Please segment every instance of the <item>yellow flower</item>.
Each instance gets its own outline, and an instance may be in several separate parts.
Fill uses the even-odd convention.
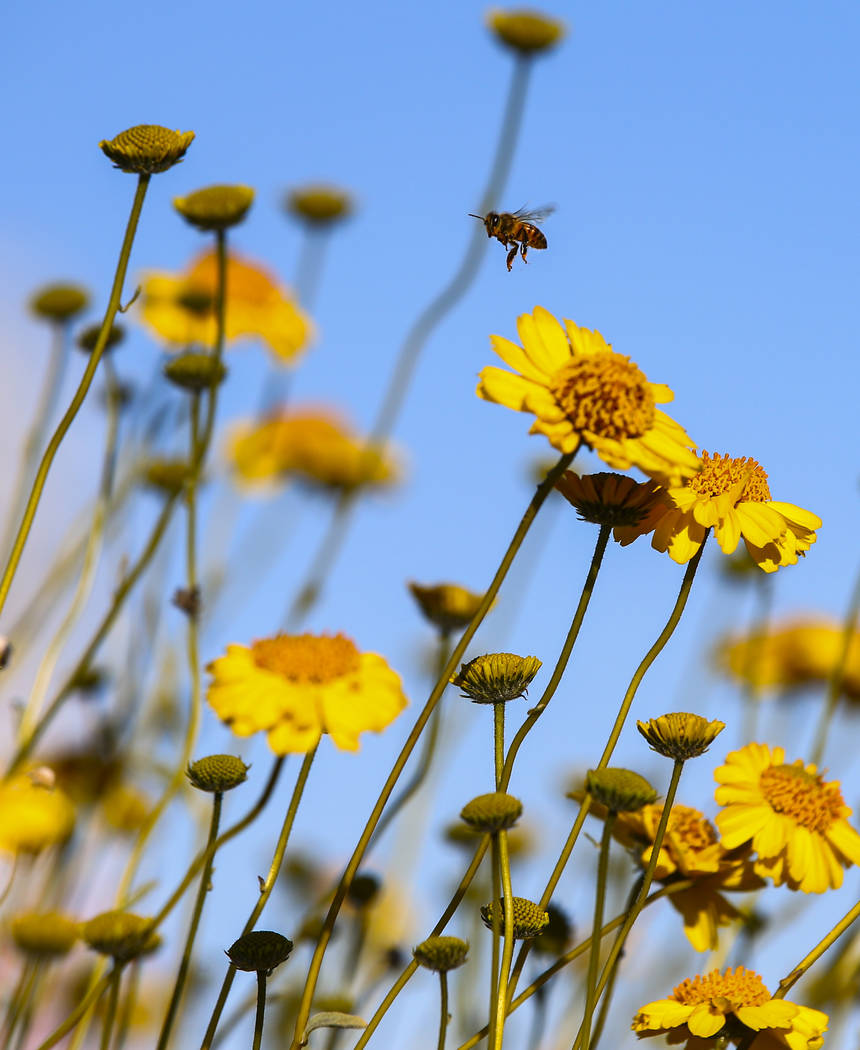
[[[487,16],[487,24],[503,44],[524,55],[532,55],[549,49],[559,42],[565,35],[564,23],[538,11],[525,9],[507,11],[492,9]]]
[[[390,452],[372,453],[360,436],[333,413],[310,409],[304,409],[270,417],[257,424],[244,424],[235,429],[228,453],[233,468],[240,479],[246,482],[267,482],[292,476],[308,483],[335,490],[352,489],[362,486],[381,486],[393,484],[398,480],[398,468]]]
[[[685,935],[697,951],[715,950],[718,946],[718,929],[739,918],[739,911],[723,896],[723,891],[748,891],[763,888],[764,882],[755,874],[747,846],[729,851],[719,840],[714,826],[699,810],[675,803],[670,813],[666,834],[660,849],[655,870],[655,879],[665,884],[691,879],[696,883],[692,886],[669,895],[667,899],[683,917]],[[635,812],[619,813],[613,828],[613,837],[633,853],[638,864],[644,869],[651,859],[652,847],[663,810],[662,803],[652,803]],[[604,820],[608,810],[603,806],[592,802],[591,813]],[[572,792],[572,797],[581,796],[581,792]]]
[[[786,884],[793,890],[816,893],[839,887],[843,880],[843,867],[860,863],[860,835],[846,820],[852,811],[844,802],[837,781],[825,782],[814,764],[804,765],[801,759],[786,765],[784,748],[752,743],[727,755],[726,764],[715,771],[717,783],[716,802],[723,807],[716,820],[724,844],[729,850],[750,843],[757,854],[756,873],[773,879],[776,885]]]
[[[71,802],[61,790],[35,782],[28,774],[22,774],[0,783],[0,852],[19,853],[36,853],[47,847],[63,842],[71,835],[75,821],[75,813]]]
[[[843,625],[823,619],[802,618],[774,625],[766,632],[753,632],[747,635],[727,638],[719,643],[716,653],[716,664],[724,673],[738,681],[761,689],[772,688],[788,691],[811,685],[827,683],[841,654],[843,639]],[[841,683],[842,693],[853,701],[860,700],[860,631],[855,630],[850,639]]]
[[[240,737],[266,730],[269,744],[276,754],[306,752],[316,746],[322,733],[329,733],[338,749],[357,751],[361,731],[383,731],[406,706],[399,675],[376,653],[361,653],[351,640],[342,635],[279,635],[253,642],[251,646],[228,645],[226,655],[215,660],[207,668],[213,676],[206,698],[217,714]]]
[[[823,1043],[822,1035],[828,1028],[828,1016],[822,1012],[784,1000],[772,998],[759,975],[738,965],[721,973],[717,968],[706,975],[684,980],[669,997],[646,1004],[636,1013],[631,1028],[641,1037],[671,1033],[668,1041],[675,1044],[686,1040],[686,1050],[699,1050],[712,1045],[718,1035],[737,1043],[752,1031],[764,1033],[753,1042],[754,1050],[774,1050],[786,1046],[793,1050],[817,1050]]]
[[[259,338],[281,363],[293,364],[312,337],[312,324],[291,296],[267,270],[257,264],[231,254],[228,259],[225,333],[227,342],[242,338]],[[152,273],[142,281],[141,319],[156,335],[176,349],[195,343],[210,347],[216,339],[215,300],[217,281],[217,258],[214,251],[199,255],[184,274]]]
[[[521,314],[517,325],[522,347],[498,335],[490,338],[495,351],[515,374],[491,365],[481,370],[478,397],[536,415],[530,433],[542,433],[560,453],[574,453],[584,444],[613,468],[625,470],[634,465],[650,476],[675,482],[694,474],[699,467],[693,444],[683,429],[655,406],[674,397],[667,386],[651,383],[629,358],[613,351],[600,334],[565,320],[565,329],[547,310],[537,306],[532,314]]]
[[[724,553],[732,555],[742,537],[750,555],[763,571],[770,573],[785,565],[795,564],[817,538],[815,531],[823,523],[816,515],[792,504],[771,500],[767,473],[754,459],[702,452],[702,471],[684,485],[668,488],[664,495],[664,509],[638,527],[637,535],[654,529],[652,545],[657,551],[666,552],[679,564],[688,563],[702,545],[708,528],[712,528]]]
[[[639,483],[628,477],[617,473],[603,472],[581,476],[572,471],[566,471],[556,484],[556,488],[579,513],[580,520],[613,527],[613,535],[616,541],[630,543],[629,527],[638,525],[646,519],[656,506],[661,503],[661,489],[655,481]]]

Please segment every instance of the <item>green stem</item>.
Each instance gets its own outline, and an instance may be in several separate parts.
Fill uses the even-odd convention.
[[[495,780],[495,790],[498,792],[502,791],[501,783],[504,764],[504,740],[505,718],[505,702],[498,702],[493,705],[494,721],[494,758]]]
[[[38,971],[39,963],[26,959],[23,963],[16,983],[7,1003],[3,1027],[3,1040],[2,1045],[4,1049],[10,1046],[14,1033],[19,1021],[24,1015]]]
[[[192,956],[193,946],[207,894],[209,890],[215,851],[212,851],[205,862],[180,964],[169,1004],[163,1022],[158,1041],[156,1050],[166,1050],[179,1005],[185,986]],[[207,844],[208,850],[217,839],[223,797],[223,793],[219,791],[213,795],[213,806]]]
[[[448,1020],[448,993],[447,974],[444,970],[439,972],[440,984],[440,1021],[439,1034],[437,1042],[437,1050],[445,1050],[446,1035]]]
[[[828,735],[842,690],[848,656],[854,636],[860,608],[860,574],[858,574],[847,612],[845,616],[838,655],[828,679],[826,698],[821,713],[812,754],[812,763],[819,766],[823,759]]]
[[[150,176],[142,173],[139,179],[118,262],[108,305],[97,341],[75,394],[67,410],[49,441],[38,468],[19,528],[0,584],[0,614],[3,609],[28,538],[52,463],[86,396],[105,348],[110,331],[120,303],[132,245]]]
[[[637,668],[626,691],[599,763],[596,768],[601,769],[607,766],[619,738],[639,686],[649,668],[668,642],[677,626],[683,613],[710,530],[708,530],[699,549],[687,566],[675,604],[664,628]],[[540,906],[546,908],[565,868],[585,821],[591,802],[591,796],[586,792],[567,840],[540,900]],[[514,966],[511,981],[514,989],[529,953],[531,942],[526,940],[521,948]]]
[[[448,682],[495,598],[532,523],[556,481],[572,461],[573,455],[567,454],[562,456],[537,489],[503,557],[498,569],[471,622],[458,642],[406,741],[383,787],[336,890],[317,942],[309,969],[298,1013],[291,1050],[299,1050],[322,962],[337,916],[378,822],[407,761]]]
[[[499,914],[498,902],[501,897],[501,884],[498,833],[493,833],[491,837],[491,925],[492,939],[489,998],[488,1028],[488,1050],[496,1050],[496,1035],[498,1020],[497,1005],[500,989],[500,968],[499,964],[502,929],[505,917]]]
[[[267,979],[265,970],[257,970],[257,992],[255,1025],[252,1050],[261,1050],[263,1028],[266,998],[266,983]]]
[[[284,820],[267,877],[260,885],[259,897],[247,920],[240,936],[244,936],[253,930],[271,894],[279,874],[297,810],[303,794],[313,761],[317,751],[316,747],[305,755]],[[202,1044],[202,1050],[208,1050],[212,1045],[220,1018],[235,976],[236,969],[231,962],[228,968]]]
[[[98,981],[93,983],[86,994],[82,997],[68,1016],[37,1048],[37,1050],[49,1050],[75,1028],[81,1020],[92,1008],[111,982],[113,972],[105,973]]]
[[[502,960],[498,980],[498,987],[495,1008],[496,1013],[495,1024],[495,1039],[488,1040],[488,1046],[495,1050],[502,1050],[504,1027],[507,1014],[507,988],[513,954],[514,939],[513,916],[513,897],[510,872],[510,863],[506,829],[497,832],[499,861],[502,879],[502,887],[504,903],[504,934]],[[494,895],[494,910],[498,899]],[[505,705],[495,704],[497,708]]]
[[[484,227],[477,224],[470,235],[465,254],[457,270],[443,288],[418,316],[406,335],[399,351],[391,377],[365,448],[365,455],[372,461],[391,434],[403,405],[423,348],[436,328],[465,296],[476,278],[486,251],[486,239]],[[531,65],[529,58],[518,58],[515,63],[489,176],[477,209],[482,215],[495,207],[508,179],[514,151],[521,129]],[[337,506],[332,521],[289,614],[289,622],[294,625],[315,603],[347,532],[350,518],[360,489],[354,489],[344,494]]]
[[[592,1018],[595,1005],[595,996],[602,936],[601,935],[607,878],[611,834],[618,814],[610,809],[605,820],[598,859],[597,881],[591,943],[586,982],[586,995],[585,1008],[582,1023],[582,1050],[589,1050]]]
[[[109,976],[109,990],[100,1043],[100,1050],[110,1050],[111,1041],[119,998],[121,979],[121,968],[116,962]]]

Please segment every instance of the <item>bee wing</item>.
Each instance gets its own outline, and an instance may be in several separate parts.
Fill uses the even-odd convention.
[[[521,221],[536,223],[542,222],[557,209],[554,204],[548,204],[535,209],[529,209],[527,206],[523,207],[512,213],[513,217]]]

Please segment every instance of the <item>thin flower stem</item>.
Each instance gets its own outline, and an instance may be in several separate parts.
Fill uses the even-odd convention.
[[[31,996],[39,967],[38,963],[26,958],[22,964],[18,979],[7,1003],[3,1027],[3,1038],[2,1045],[5,1050],[10,1045],[19,1021],[24,1016],[27,1004]]]
[[[259,897],[252,910],[240,936],[244,936],[253,930],[271,894],[280,871],[297,810],[303,794],[314,758],[319,745],[306,754],[299,772],[266,879],[260,883]],[[230,962],[202,1043],[202,1050],[209,1050],[213,1040],[236,973],[236,967]]]
[[[823,759],[829,732],[842,690],[848,656],[860,612],[860,574],[858,574],[847,612],[845,616],[839,650],[836,661],[829,675],[826,696],[816,733],[811,762],[819,766]]]
[[[601,1001],[599,1014],[591,1039],[591,1050],[595,1050],[603,1032],[607,1019],[622,956],[619,955],[610,973]],[[625,916],[633,906],[640,892],[644,875],[640,874],[634,881],[630,891],[624,912]]]
[[[709,533],[709,529],[699,549],[687,566],[675,604],[664,628],[637,668],[628,687],[601,758],[596,768],[601,769],[607,766],[619,738],[639,686],[649,668],[671,638],[684,610]],[[539,903],[541,907],[546,908],[566,866],[585,821],[591,802],[591,796],[586,792],[571,830]],[[526,941],[521,948],[515,963],[511,979],[511,989],[515,988],[529,953],[531,942]]]
[[[166,1050],[179,1005],[186,983],[192,955],[194,942],[208,891],[214,859],[214,851],[212,851],[204,865],[181,960],[168,1006],[160,1032],[156,1050]],[[223,792],[218,791],[213,794],[213,805],[207,844],[208,850],[217,839],[223,798]]]
[[[121,968],[116,962],[109,975],[109,988],[105,1014],[103,1020],[102,1033],[100,1043],[100,1050],[110,1050],[111,1042],[119,997],[121,981]]]
[[[499,964],[502,928],[504,917],[499,914],[498,901],[501,896],[501,884],[498,833],[493,833],[491,837],[491,928],[492,938],[489,991],[488,1033],[488,1050],[496,1050],[496,1035],[498,1020],[497,1005],[500,989],[500,969]]]
[[[494,723],[494,755],[495,789],[498,793],[502,790],[501,784],[504,765],[505,702],[498,702],[493,705]]]
[[[504,1027],[507,1014],[507,988],[513,954],[514,939],[513,916],[513,897],[510,872],[510,862],[506,830],[500,830],[497,834],[499,862],[501,874],[504,905],[504,937],[502,959],[498,979],[498,987],[495,1008],[495,1039],[488,1040],[488,1046],[493,1050],[502,1050]],[[497,907],[497,896],[493,897],[494,911]],[[496,703],[496,707],[504,706]]]
[[[603,917],[611,836],[617,815],[616,811],[610,810],[605,821],[599,850],[593,926],[587,973],[585,1009],[582,1022],[582,1050],[589,1050],[593,1012],[595,1007],[595,997],[599,963]]]
[[[860,902],[852,908],[792,970],[786,977],[782,979],[773,997],[782,999],[819,958],[845,933],[860,916]]]
[[[105,348],[120,302],[131,250],[150,176],[146,174],[140,174],[116,270],[108,305],[95,347],[89,359],[82,378],[69,406],[48,443],[38,468],[19,528],[16,535],[0,585],[0,614],[3,609],[27,541],[52,463],[86,396]]]
[[[513,764],[521,744],[536,723],[554,695],[560,683],[576,641],[590,601],[611,531],[611,526],[601,526],[592,559],[569,630],[551,677],[537,705],[529,711],[526,718],[514,737],[508,750],[500,783],[498,790],[506,791],[512,774]]]
[[[472,620],[455,647],[402,749],[383,787],[336,890],[317,942],[309,969],[298,1013],[291,1050],[298,1050],[310,1010],[312,999],[324,956],[337,916],[385,806],[420,736],[460,660],[495,598],[537,514],[558,479],[573,459],[572,453],[562,456],[538,487]]]
[[[486,250],[485,229],[478,224],[471,232],[464,257],[451,279],[417,317],[401,345],[389,383],[365,447],[365,455],[371,462],[393,431],[404,402],[422,350],[435,329],[466,295],[475,279]],[[482,215],[495,207],[508,179],[515,149],[520,134],[532,61],[527,57],[518,57],[515,62],[490,173],[477,210]],[[328,529],[289,614],[288,621],[294,625],[313,605],[321,593],[323,584],[334,563],[349,526],[349,522],[360,488],[346,493],[338,503]]]
[[[267,979],[265,970],[258,970],[256,975],[257,977],[257,991],[255,1024],[252,1050],[261,1050],[266,998],[266,987]]]
[[[448,993],[447,974],[444,970],[439,972],[440,984],[440,1020],[439,1033],[437,1043],[437,1050],[445,1050],[446,1036],[448,1020]]]

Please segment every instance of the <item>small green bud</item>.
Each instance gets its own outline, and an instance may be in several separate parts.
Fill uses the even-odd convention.
[[[450,678],[451,683],[460,687],[463,696],[477,703],[495,703],[506,702],[523,696],[542,665],[540,660],[535,657],[523,657],[509,653],[496,653],[477,657],[460,667],[460,671]]]
[[[492,833],[513,827],[522,814],[523,808],[522,803],[514,797],[502,792],[494,792],[478,796],[465,805],[460,814],[463,821],[476,831]]]
[[[185,197],[174,198],[173,204],[177,211],[192,225],[204,231],[223,230],[238,224],[243,220],[254,200],[255,192],[250,186],[238,185],[214,185],[197,190]]]
[[[249,767],[239,757],[225,754],[215,754],[197,760],[188,766],[186,774],[191,785],[199,790],[214,793],[223,793],[236,787],[247,779],[247,771]]]
[[[101,324],[95,324],[87,327],[80,332],[77,338],[77,347],[90,354],[95,350],[101,330]],[[124,340],[126,332],[123,326],[118,324],[112,324],[104,348],[104,352],[108,352]]]
[[[103,954],[111,956],[118,962],[125,962],[154,950],[160,943],[160,936],[152,929],[152,919],[120,910],[111,910],[98,915],[83,924],[81,936],[89,947]]]
[[[521,897],[513,896],[513,933],[515,939],[528,939],[536,936],[546,928],[550,921],[548,913],[533,902]],[[497,900],[489,903],[480,909],[482,920],[487,928],[492,929],[494,912],[497,907],[499,927],[504,934],[504,901],[502,897]]]
[[[607,808],[615,813],[634,812],[654,802],[657,797],[657,792],[645,778],[630,770],[619,768],[605,768],[588,771],[585,784],[586,791]]]
[[[63,283],[56,283],[44,287],[34,294],[30,301],[30,309],[36,316],[46,320],[59,323],[68,321],[88,307],[90,300],[88,292],[80,286]]]
[[[158,125],[137,125],[122,132],[110,140],[104,140],[99,143],[100,148],[116,167],[126,173],[147,174],[159,173],[167,170],[175,164],[180,163],[195,136],[193,132],[174,131]]]
[[[164,374],[168,380],[177,386],[190,392],[198,393],[218,385],[226,377],[226,366],[211,354],[198,352],[186,352],[170,360],[164,367]]]
[[[57,912],[26,912],[14,917],[10,924],[10,933],[16,945],[23,953],[37,958],[58,957],[67,954],[79,938],[81,929],[80,923],[65,915]]]
[[[469,948],[468,942],[454,936],[431,936],[413,949],[413,956],[420,965],[428,969],[442,973],[452,970],[462,965],[466,960]]]
[[[284,203],[286,210],[311,226],[325,226],[347,217],[353,210],[352,200],[347,192],[336,187],[322,184],[310,184],[303,187],[296,187],[287,194]]]
[[[701,716],[681,712],[664,715],[646,722],[637,721],[637,728],[653,749],[666,757],[682,761],[705,753],[715,738],[725,727],[725,723],[717,720],[709,721]]]

